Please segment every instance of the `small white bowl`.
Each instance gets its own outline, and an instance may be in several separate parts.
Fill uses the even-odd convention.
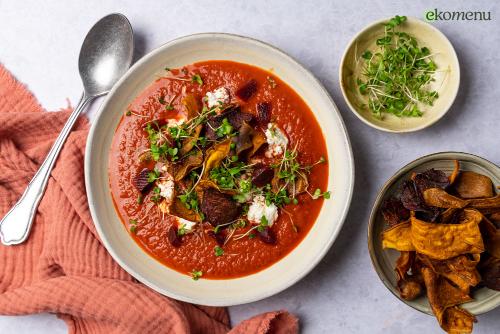
[[[383,131],[398,133],[411,132],[420,130],[430,126],[443,117],[452,105],[458,92],[460,80],[460,70],[457,55],[452,45],[445,35],[432,25],[410,16],[405,22],[398,26],[398,30],[408,33],[416,38],[421,48],[425,46],[429,48],[439,71],[450,69],[446,72],[438,72],[434,75],[436,80],[430,88],[438,90],[439,97],[432,106],[422,106],[423,117],[399,117],[384,112],[382,119],[375,117],[369,109],[362,106],[367,104],[367,97],[362,95],[359,91],[356,81],[360,76],[363,65],[361,55],[367,50],[373,51],[376,47],[376,40],[384,35],[384,26],[391,18],[384,19],[371,24],[366,27],[353,38],[345,51],[340,64],[339,78],[342,93],[349,107],[358,118],[370,126]]]
[[[343,121],[334,103],[324,88],[312,74],[285,53],[267,44],[248,38],[226,34],[207,33],[188,36],[171,41],[148,54],[138,61],[113,88],[98,113],[89,134],[85,156],[85,178],[89,207],[98,233],[104,245],[116,261],[135,278],[157,291],[173,298],[192,303],[216,306],[241,304],[261,299],[277,293],[292,285],[308,273],[324,256],[339,233],[347,213],[351,199],[354,181],[354,167],[351,147]],[[231,60],[249,64],[270,70],[293,88],[310,107],[322,129],[327,145],[329,168],[328,189],[332,191],[332,198],[325,203],[314,225],[299,245],[286,256],[275,264],[253,275],[227,280],[215,280],[201,279],[194,282],[188,275],[179,273],[160,263],[143,251],[130,236],[115,211],[108,185],[108,155],[113,135],[120,119],[130,102],[162,73],[165,66],[178,67],[206,60]]]

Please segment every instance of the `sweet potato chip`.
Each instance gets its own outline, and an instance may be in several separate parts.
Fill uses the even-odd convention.
[[[449,177],[449,183],[453,185],[460,172],[460,164],[458,160],[454,160],[454,169],[450,176]]]
[[[430,305],[441,327],[449,333],[470,333],[472,330],[472,325],[475,319],[475,317],[455,306],[472,300],[472,298],[462,291],[448,282],[445,278],[441,277],[430,268],[424,267],[422,270],[423,277],[425,284]]]
[[[449,194],[444,190],[440,188],[432,188],[424,191],[423,193],[423,197],[426,205],[431,206],[442,208],[463,208],[469,204],[469,202],[455,196]]]
[[[207,153],[205,161],[203,173],[205,178],[208,177],[210,170],[218,166],[224,158],[228,156],[230,149],[230,140],[226,140],[211,148]]]
[[[483,217],[474,213],[468,213],[467,222],[460,224],[435,224],[422,221],[414,217],[411,218],[411,242],[415,250],[420,253],[427,255],[433,259],[444,260],[466,253],[477,254],[484,251],[484,246],[478,224]],[[397,245],[397,239],[392,243]],[[403,235],[399,232],[398,236]]]
[[[446,278],[457,286],[461,290],[465,293],[469,293],[471,287],[475,286],[480,282],[481,278],[476,267],[479,262],[480,256],[478,253],[471,256],[462,255],[446,260],[434,260],[425,255],[418,254],[418,259],[426,266],[432,269],[436,273]]]
[[[494,196],[493,190],[493,186],[492,182],[490,178],[484,175],[469,171],[462,171],[458,177],[454,185],[456,191],[460,198],[466,199],[475,198],[486,198]]]
[[[405,251],[401,252],[400,256],[397,261],[395,270],[396,272],[398,289],[401,297],[406,300],[412,300],[416,298],[422,294],[423,288],[420,282],[417,278],[408,275],[408,272],[413,265],[415,257],[415,252],[409,252]]]
[[[452,334],[460,334],[471,333],[473,328],[473,323],[477,322],[476,318],[471,314],[467,311],[457,306],[455,306],[446,310],[443,317],[443,322],[441,326],[447,333]]]
[[[405,222],[398,224],[387,230],[382,233],[382,244],[383,248],[392,248],[401,251],[414,251],[415,249],[412,243],[411,236],[411,227],[410,222]]]
[[[190,171],[202,165],[203,161],[203,154],[201,150],[197,150],[197,152],[189,155],[183,158],[175,168],[174,179],[175,181],[179,181],[183,179]]]

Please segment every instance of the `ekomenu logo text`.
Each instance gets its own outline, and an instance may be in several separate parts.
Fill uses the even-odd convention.
[[[425,19],[429,21],[491,21],[491,11],[443,11],[436,9],[425,11]]]

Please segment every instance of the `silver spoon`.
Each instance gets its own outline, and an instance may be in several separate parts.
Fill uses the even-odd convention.
[[[134,45],[132,28],[126,17],[120,14],[110,14],[97,22],[88,33],[82,45],[79,57],[79,70],[84,88],[84,92],[77,106],[71,114],[44,161],[34,176],[20,199],[5,216],[0,223],[0,234],[1,242],[6,245],[20,244],[26,240],[37,212],[37,208],[45,190],[51,171],[64,143],[77,119],[88,103],[97,97],[108,93],[117,80],[127,71],[132,63]]]

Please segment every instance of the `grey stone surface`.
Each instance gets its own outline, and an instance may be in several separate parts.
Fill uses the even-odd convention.
[[[96,20],[110,12],[123,12],[130,20],[136,33],[139,56],[175,37],[198,32],[216,31],[236,33],[260,39],[283,49],[311,70],[324,83],[336,102],[348,127],[356,160],[356,184],[352,206],[343,229],[334,245],[323,261],[303,280],[280,294],[255,303],[229,308],[234,323],[261,312],[286,308],[300,317],[303,333],[440,333],[435,319],[407,307],[391,295],[378,279],[371,266],[366,245],[366,229],[369,212],[376,194],[386,179],[407,162],[429,153],[451,150],[475,153],[500,165],[500,114],[498,100],[500,96],[500,6],[494,1],[327,1],[125,1],[89,0],[78,3],[47,1],[14,1],[0,0],[0,61],[31,89],[48,110],[54,110],[67,105],[66,96],[75,105],[81,92],[81,86],[77,71],[77,57],[81,42],[87,31]],[[344,49],[349,41],[360,29],[374,20],[399,14],[423,18],[425,11],[434,8],[445,10],[472,10],[491,11],[492,20],[483,22],[451,21],[433,23],[447,35],[455,47],[460,61],[462,80],[457,100],[445,118],[430,128],[413,134],[401,135],[384,133],[366,126],[351,113],[341,96],[338,79],[338,67]],[[20,317],[0,317],[0,333],[66,333],[65,324],[50,315]],[[474,333],[498,333],[500,325],[500,308],[478,318]]]

